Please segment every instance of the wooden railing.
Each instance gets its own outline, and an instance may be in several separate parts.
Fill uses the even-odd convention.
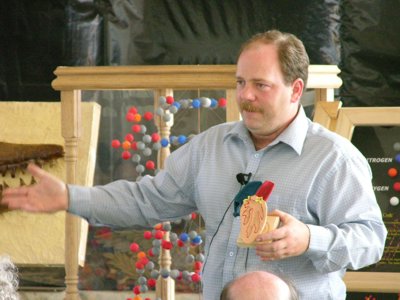
[[[83,90],[108,90],[139,89],[154,90],[155,100],[160,95],[173,94],[173,90],[187,90],[208,89],[225,90],[227,102],[226,113],[226,121],[239,120],[239,112],[235,103],[235,92],[236,82],[234,65],[172,65],[170,66],[115,66],[93,67],[58,67],[55,71],[56,79],[51,83],[54,89],[60,91],[62,112],[62,134],[65,140],[67,183],[76,184],[76,166],[79,159],[76,150],[79,142],[81,127],[81,95]],[[77,286],[78,278],[78,254],[79,242],[77,228],[78,221],[76,217],[69,215],[66,221],[66,240],[65,244],[66,266],[66,299],[79,299],[79,294]],[[340,87],[342,81],[338,76],[339,70],[335,65],[310,65],[307,89],[314,89],[316,101],[334,101],[334,89]],[[165,280],[158,283],[156,294],[164,300],[174,300],[173,280]],[[163,167],[163,161],[169,153],[169,148],[161,148],[158,161],[159,167]],[[164,135],[168,135],[171,124],[165,124],[162,120],[158,120],[157,125]],[[169,268],[170,257],[168,252],[164,251],[160,261],[164,267]]]

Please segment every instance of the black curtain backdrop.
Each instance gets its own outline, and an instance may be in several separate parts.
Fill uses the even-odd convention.
[[[107,19],[105,31],[107,60],[108,64],[115,65],[126,64],[130,65],[143,64],[149,65],[170,64],[234,64],[240,44],[256,33],[274,28],[293,33],[299,36],[305,43],[313,64],[337,64],[339,51],[338,26],[339,18],[337,1],[266,1],[262,0],[242,1],[207,1],[188,0],[184,1],[135,1],[134,3],[116,2],[111,6],[103,6],[103,16]]]
[[[255,0],[217,1],[206,1],[188,0],[182,1],[150,0],[123,1],[103,0],[44,0],[40,1],[20,0],[2,0],[0,6],[0,100],[58,101],[58,93],[52,90],[50,83],[54,78],[53,70],[60,65],[148,65],[171,64],[234,64],[239,45],[254,33],[274,28],[297,34],[304,42],[313,64],[338,64],[341,69],[342,86],[338,95],[346,106],[397,106],[400,98],[400,21],[397,14],[400,8],[400,3],[396,0],[381,1],[373,0],[366,2],[362,0],[274,1]]]
[[[343,82],[340,92],[340,96],[345,106],[400,106],[400,20],[399,16],[400,2],[396,0],[379,1],[375,0],[368,1],[358,0],[342,0],[340,7],[340,21],[341,61],[339,65]]]
[[[53,71],[58,65],[62,64],[62,56],[65,38],[66,20],[66,4],[60,0],[45,0],[41,1],[1,0],[0,5],[0,101],[16,101],[20,100],[29,101],[58,100],[60,95],[51,88],[51,82],[54,78]]]

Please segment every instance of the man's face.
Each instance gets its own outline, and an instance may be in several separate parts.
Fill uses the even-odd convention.
[[[300,92],[298,84],[299,80],[290,85],[285,84],[278,60],[278,56],[276,46],[258,43],[243,51],[238,60],[236,73],[237,81],[237,101],[244,123],[253,136],[257,138],[276,136],[292,121],[296,114],[298,109],[298,102],[301,95],[303,85],[300,79]]]

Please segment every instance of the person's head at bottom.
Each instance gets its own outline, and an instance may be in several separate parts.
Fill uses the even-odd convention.
[[[297,292],[291,283],[271,273],[260,271],[254,271],[242,275],[228,283],[225,286],[221,293],[220,300],[237,300],[241,299],[252,300],[297,300],[298,298]]]
[[[0,300],[16,300],[20,299],[17,290],[19,283],[18,279],[17,268],[11,260],[9,256],[5,255],[0,255]]]

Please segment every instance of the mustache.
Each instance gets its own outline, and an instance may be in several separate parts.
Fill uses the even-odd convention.
[[[263,111],[263,109],[259,107],[254,106],[251,102],[241,102],[240,105],[240,109],[243,111],[254,112],[258,112],[262,113]]]

